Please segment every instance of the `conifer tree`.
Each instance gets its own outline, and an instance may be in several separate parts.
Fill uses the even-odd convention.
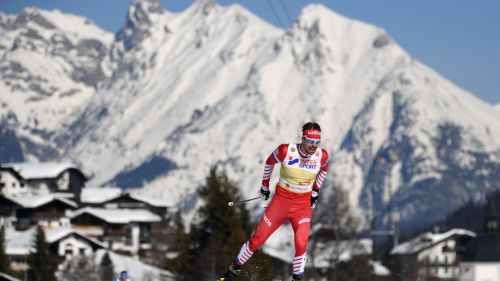
[[[176,281],[188,281],[189,279],[188,272],[192,269],[190,265],[194,264],[194,256],[192,251],[190,251],[189,235],[186,232],[185,226],[181,216],[180,210],[176,213],[175,224],[175,231],[172,244],[169,248],[169,253],[174,254],[176,257],[167,259],[165,268],[175,274]]]
[[[112,280],[114,276],[114,266],[112,261],[108,252],[106,250],[106,252],[103,256],[100,263],[100,274],[101,280]]]
[[[10,263],[7,255],[5,251],[5,229],[2,225],[0,228],[0,272],[9,273],[10,271]]]
[[[198,191],[200,198],[205,204],[198,209],[190,228],[187,245],[183,246],[179,253],[179,257],[183,254],[182,270],[177,272],[176,281],[197,281],[212,278],[226,271],[228,267],[240,249],[241,245],[249,238],[250,233],[253,229],[249,222],[249,215],[244,205],[232,207],[228,207],[227,202],[241,200],[235,184],[231,182],[224,171],[218,171],[217,167],[212,167],[203,186]],[[272,270],[270,258],[258,250],[243,271],[241,280],[272,280]]]
[[[36,237],[34,243],[34,252],[31,253],[28,258],[28,264],[29,268],[28,273],[28,279],[31,281],[56,281],[55,273],[57,268],[57,264],[49,250],[49,244],[46,240],[44,230],[39,226],[36,231]]]
[[[224,171],[218,172],[217,167],[213,167],[210,171],[210,173],[206,180],[206,185],[199,190],[200,197],[205,200],[205,205],[200,208],[198,214],[201,220],[199,224],[198,233],[194,233],[199,244],[199,251],[198,262],[206,265],[203,269],[203,277],[214,276],[218,273],[225,270],[241,245],[247,239],[245,231],[247,222],[242,220],[243,214],[247,210],[241,207],[228,208],[227,202],[232,201],[239,200],[239,193],[236,187],[230,181]]]
[[[204,205],[198,210],[197,219],[191,227],[190,238],[191,245],[190,247],[196,255],[194,265],[198,270],[189,278],[192,280],[201,280],[209,277],[213,277],[219,273],[226,270],[231,260],[247,237],[246,228],[247,222],[242,219],[249,216],[244,208],[240,207],[228,208],[227,202],[239,199],[238,191],[234,185],[228,178],[225,172],[221,172],[217,171],[217,167],[212,167],[206,179],[206,184],[199,189],[200,198],[204,201]]]

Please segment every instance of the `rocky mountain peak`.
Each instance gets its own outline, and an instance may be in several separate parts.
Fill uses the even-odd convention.
[[[126,51],[139,46],[141,42],[151,34],[150,28],[154,25],[155,17],[163,15],[165,11],[161,5],[159,0],[134,0],[129,7],[124,27],[120,31],[117,36],[118,41],[123,42],[123,46]]]
[[[37,8],[29,7],[23,10],[15,19],[13,23],[13,28],[19,28],[26,27],[29,23],[33,23],[47,29],[54,29],[55,27],[50,21],[50,20],[45,17]]]

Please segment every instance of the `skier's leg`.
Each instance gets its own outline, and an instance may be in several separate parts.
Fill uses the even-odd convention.
[[[277,195],[272,200],[266,211],[260,220],[253,235],[252,236],[249,241],[245,242],[241,248],[234,262],[230,266],[227,272],[217,280],[223,281],[234,280],[240,272],[243,265],[253,254],[267,239],[284,221],[288,212],[283,204],[279,202]]]
[[[307,257],[306,251],[310,228],[311,214],[312,213],[311,208],[305,208],[291,218],[292,227],[294,231],[295,249],[295,255],[293,261],[293,273],[295,280],[300,280],[300,277],[303,275]]]
[[[274,197],[263,216],[261,218],[252,237],[242,246],[238,255],[236,261],[239,265],[243,265],[253,254],[269,237],[284,221],[287,217],[288,212],[286,206],[278,197]]]

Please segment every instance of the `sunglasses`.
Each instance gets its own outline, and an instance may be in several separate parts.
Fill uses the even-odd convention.
[[[308,138],[306,136],[305,140],[307,143],[312,144],[320,144],[321,140],[317,140]]]

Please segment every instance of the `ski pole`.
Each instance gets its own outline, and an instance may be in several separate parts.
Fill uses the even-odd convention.
[[[257,197],[248,199],[235,202],[228,202],[228,206],[230,206],[230,207],[246,203],[247,202],[259,199],[262,197],[260,196]]]

